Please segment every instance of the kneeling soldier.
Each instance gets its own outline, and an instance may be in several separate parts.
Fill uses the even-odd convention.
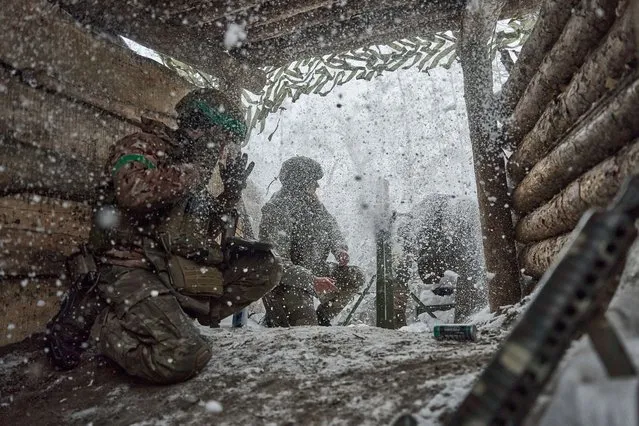
[[[348,248],[335,218],[326,209],[315,192],[319,186],[317,181],[324,176],[320,164],[310,158],[297,156],[283,162],[279,176],[282,187],[263,207],[260,228],[260,239],[271,242],[282,261],[284,269],[281,282],[263,301],[266,309],[266,324],[271,327],[310,325],[330,326],[332,320],[348,303],[357,290],[363,285],[364,277],[359,267],[349,265]],[[337,264],[327,262],[328,253],[334,254]],[[321,300],[318,309],[314,308],[314,296]]]
[[[90,239],[91,252],[76,256],[77,278],[60,311],[48,326],[48,342],[52,361],[62,368],[73,368],[77,363],[91,333],[100,352],[115,361],[129,374],[157,383],[176,383],[190,378],[205,366],[211,357],[211,348],[200,335],[192,317],[206,325],[212,325],[257,300],[279,283],[282,266],[267,244],[231,239],[220,246],[216,241],[224,231],[254,163],[247,165],[247,155],[227,156],[226,165],[220,164],[220,173],[225,189],[217,198],[207,192],[206,186],[223,150],[238,147],[247,130],[242,113],[217,90],[203,89],[189,93],[177,105],[178,129],[174,131],[160,123],[143,119],[143,131],[123,138],[112,149],[106,169],[109,178],[102,205],[97,208]]]

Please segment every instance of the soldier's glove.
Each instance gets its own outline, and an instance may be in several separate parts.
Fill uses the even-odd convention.
[[[224,190],[220,197],[222,198],[227,206],[235,205],[240,199],[242,190],[246,187],[247,179],[254,167],[254,162],[248,163],[248,154],[242,154],[233,159],[227,159],[226,165],[220,164],[220,175],[224,186]]]

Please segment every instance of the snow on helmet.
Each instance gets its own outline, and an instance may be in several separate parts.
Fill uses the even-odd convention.
[[[283,163],[279,174],[279,178],[283,187],[291,188],[302,187],[312,182],[315,182],[323,177],[323,172],[319,163],[310,158],[302,156],[296,156],[287,160]]]

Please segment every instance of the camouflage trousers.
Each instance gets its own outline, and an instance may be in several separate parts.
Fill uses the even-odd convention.
[[[313,273],[299,266],[294,265],[285,269],[280,284],[262,299],[266,310],[266,324],[270,327],[284,327],[308,325],[318,325],[331,326],[330,322],[349,302],[358,289],[364,284],[363,272],[357,267],[353,266],[342,267],[332,263],[328,263],[318,266]],[[314,305],[315,293],[312,280],[314,276],[327,276],[335,279],[337,291],[317,296],[320,300],[320,304],[315,310]]]
[[[129,374],[159,384],[167,384],[183,381],[193,376],[207,364],[212,354],[208,343],[201,337],[192,317],[197,315],[182,306],[178,300],[185,300],[152,270],[106,265],[101,265],[97,288],[81,298],[63,313],[58,314],[50,328],[54,334],[53,349],[59,352],[57,365],[63,368],[71,368],[79,362],[79,351],[87,346],[86,340],[89,330],[99,352],[114,361]],[[223,272],[224,293],[220,297],[200,300],[200,306],[210,307],[210,312],[220,319],[230,315],[260,298],[277,284],[281,276],[281,262],[268,251],[237,256]]]
[[[151,271],[139,269],[112,267],[105,280],[99,286],[100,291],[109,304],[94,324],[92,333],[102,354],[112,359],[129,374],[157,383],[176,383],[190,378],[205,366],[211,357],[211,350],[199,333],[193,321],[185,312],[167,284]],[[224,272],[224,295],[211,301],[211,311],[220,319],[228,316],[259,299],[278,283],[281,275],[280,261],[267,251],[238,257]]]

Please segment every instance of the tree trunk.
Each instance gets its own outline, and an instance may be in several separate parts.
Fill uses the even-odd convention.
[[[555,149],[535,165],[531,171],[516,188],[513,195],[513,203],[516,210],[521,213],[527,213],[549,200],[563,188],[587,170],[612,155],[639,135],[639,120],[637,120],[637,111],[639,107],[639,84],[638,73],[635,72],[625,80],[619,89],[583,118]]]
[[[516,234],[518,242],[527,243],[542,240],[568,232],[574,228],[583,213],[589,208],[594,206],[605,207],[615,195],[626,177],[639,173],[639,140],[635,140],[633,144],[624,148],[614,157],[609,158],[599,164],[572,183],[548,203],[542,206],[519,221],[516,228]]]
[[[631,5],[633,16],[634,29],[636,41],[636,45],[639,46],[639,0],[631,0]]]
[[[546,0],[542,5],[538,19],[526,42],[522,47],[518,59],[509,75],[508,79],[502,88],[501,99],[502,116],[510,116],[533,76],[538,69],[546,53],[550,51],[562,32],[572,13],[572,10],[580,0]]]
[[[0,196],[29,192],[41,195],[76,201],[89,202],[94,201],[97,195],[96,189],[101,175],[102,165],[97,165],[49,150],[41,149],[9,139],[0,140],[0,165],[3,169],[0,175]]]
[[[516,151],[510,158],[508,163],[510,176],[515,182],[519,182],[531,168],[559,142],[562,135],[584,114],[598,101],[614,88],[618,81],[629,68],[629,63],[637,58],[634,31],[631,14],[628,10],[622,18],[618,20],[604,42],[588,59],[580,71],[572,80],[565,92],[554,102],[550,104],[532,130],[526,135]]]
[[[479,1],[469,3],[463,19],[460,54],[464,78],[465,96],[474,161],[480,217],[482,228],[484,251],[487,270],[495,274],[493,279],[488,284],[488,298],[491,311],[495,311],[500,306],[516,303],[521,297],[519,277],[514,241],[514,231],[511,215],[508,206],[509,200],[504,161],[502,155],[501,148],[493,137],[496,133],[496,115],[493,107],[494,99],[492,88],[492,70],[488,42],[493,33],[497,19],[504,1]]]
[[[523,270],[523,273],[534,278],[540,278],[546,271],[554,261],[563,248],[571,240],[571,234],[565,234],[560,236],[551,238],[540,242],[525,246],[519,253],[519,263]]]
[[[583,63],[586,56],[593,46],[597,45],[599,41],[610,28],[615,19],[615,10],[618,0],[582,0],[580,8],[570,19],[558,40],[550,52],[544,59],[538,71],[528,85],[517,105],[512,115],[504,124],[504,133],[509,143],[513,145],[518,145],[524,135],[531,130],[549,103],[563,88]]]

